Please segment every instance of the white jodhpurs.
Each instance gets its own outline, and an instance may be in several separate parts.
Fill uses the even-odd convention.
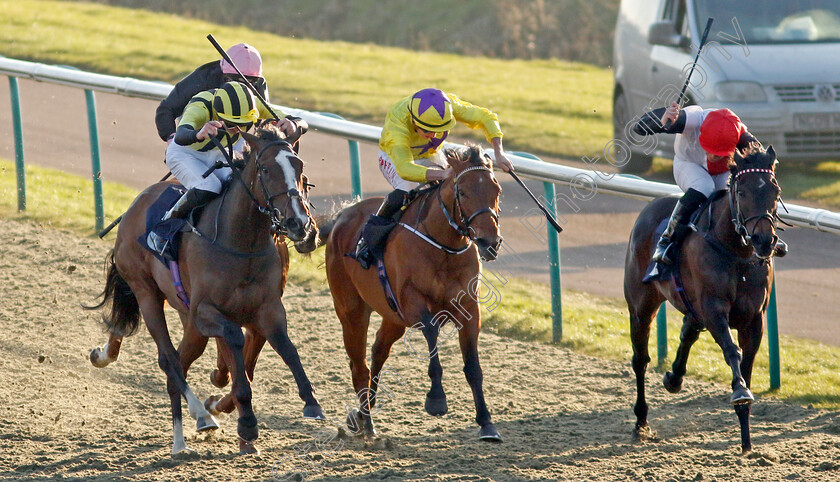
[[[673,171],[675,180],[678,186],[686,193],[690,187],[709,197],[714,191],[726,189],[730,174],[729,171],[712,176],[705,168],[697,164],[676,158],[673,163]]]
[[[166,151],[166,164],[176,179],[188,189],[196,188],[217,193],[221,192],[222,183],[231,176],[231,168],[220,168],[215,170],[207,178],[201,177],[217,160],[225,160],[222,152],[216,149],[204,152],[197,151],[188,146],[181,146],[172,141]],[[234,151],[241,153],[244,148],[245,142],[241,137],[234,147]]]
[[[400,189],[406,191],[410,191],[420,185],[421,183],[404,180],[398,175],[391,159],[385,152],[380,150],[379,153],[379,168],[386,180],[396,189]],[[442,151],[438,151],[435,155],[427,158],[421,158],[413,160],[416,164],[427,167],[431,167],[438,166],[445,169],[449,166],[442,154]]]

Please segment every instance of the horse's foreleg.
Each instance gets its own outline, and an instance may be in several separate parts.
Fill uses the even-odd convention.
[[[336,313],[342,325],[343,343],[348,356],[352,382],[358,407],[349,407],[346,420],[347,428],[356,435],[375,435],[376,433],[369,413],[363,413],[360,409],[365,407],[364,402],[370,399],[364,395],[369,394],[371,379],[371,374],[366,362],[367,335],[371,310],[358,295],[358,293],[352,292],[352,285],[349,281],[345,283],[336,283],[330,282]]]
[[[257,317],[257,327],[261,334],[282,358],[291,371],[298,388],[300,398],[305,402],[304,417],[310,419],[325,420],[326,418],[317,400],[314,395],[312,386],[303,368],[296,348],[287,335],[286,324],[286,312],[281,302],[277,299],[277,302],[263,307]]]
[[[245,369],[249,382],[253,382],[255,367],[258,357],[266,341],[262,335],[250,329],[246,329],[245,336],[245,345],[244,349]],[[226,413],[230,413],[236,408],[233,394],[229,393],[223,397],[214,395],[208,398],[205,402],[205,407],[213,414]],[[225,348],[217,339],[218,353],[217,362],[220,370],[224,369],[225,381],[225,385],[229,382],[230,378],[225,357],[222,352]],[[214,370],[211,374],[211,381],[213,381],[215,375],[219,373],[219,370]]]
[[[245,365],[243,352],[245,339],[241,328],[218,313],[216,313],[214,322],[222,331],[221,342],[223,346],[220,351],[223,355],[232,377],[231,394],[240,414],[237,423],[237,432],[240,439],[240,454],[256,453],[260,452],[253,446],[259,434],[257,420],[252,407],[252,391],[245,370]]]
[[[431,383],[430,389],[426,396],[425,409],[430,415],[442,415],[446,414],[448,410],[446,396],[442,386],[442,368],[439,360],[438,351],[438,339],[440,330],[439,326],[431,323],[427,316],[423,321],[422,333],[427,343],[429,360],[428,369],[428,373]],[[481,377],[481,371],[476,357],[475,363],[478,370],[478,376]],[[489,422],[489,410],[487,413],[487,422]],[[478,423],[483,426],[481,422]]]
[[[684,316],[682,329],[680,335],[680,343],[673,363],[671,372],[666,372],[663,379],[663,383],[666,389],[672,393],[678,393],[681,389],[684,376],[686,372],[686,366],[690,350],[693,345],[697,340],[702,330],[702,326],[698,324],[690,316]]]
[[[636,378],[637,396],[634,408],[634,412],[637,418],[633,434],[634,440],[641,440],[656,437],[655,433],[648,424],[648,406],[645,393],[645,379],[646,369],[650,361],[648,346],[651,322],[650,317],[643,318],[633,314],[631,307],[630,323],[631,327],[631,338],[633,349],[632,365]]]
[[[491,419],[490,413],[486,405],[483,390],[483,374],[479,363],[478,346],[478,336],[479,332],[478,313],[476,312],[469,323],[464,325],[459,332],[459,341],[464,363],[464,373],[472,391],[476,410],[476,421],[480,426],[479,439],[489,441],[501,441],[501,437]]]
[[[372,415],[377,404],[381,410],[385,398],[390,399],[393,393],[385,384],[381,382],[380,378],[383,373],[383,367],[390,354],[391,349],[394,343],[404,334],[406,329],[403,325],[395,323],[391,323],[384,319],[378,331],[371,352],[371,357],[372,361],[370,375],[371,375],[370,390],[367,397],[362,396],[363,400],[359,400],[359,404],[362,411]]]
[[[93,365],[98,368],[102,368],[119,359],[121,344],[123,340],[122,336],[111,334],[105,345],[92,349],[90,356],[90,360]]]
[[[718,344],[722,349],[725,361],[730,366],[732,373],[732,388],[733,392],[730,398],[730,403],[735,404],[750,403],[755,399],[742,375],[741,364],[743,358],[741,349],[736,345],[732,337],[726,315],[719,315],[709,318],[714,321],[707,326],[710,333]]]
[[[751,375],[756,354],[759,348],[763,333],[763,316],[759,313],[752,322],[738,330],[738,340],[743,352],[743,357],[741,363],[741,373],[748,389],[751,384]],[[749,421],[751,403],[741,403],[734,406],[739,422],[740,427],[742,452],[745,453],[752,450]]]

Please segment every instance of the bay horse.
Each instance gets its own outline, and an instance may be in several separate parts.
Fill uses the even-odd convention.
[[[298,387],[306,418],[325,419],[302,366],[296,349],[287,336],[286,313],[281,298],[288,266],[288,252],[276,245],[273,233],[280,232],[293,241],[299,251],[312,251],[317,245],[317,227],[308,210],[303,161],[295,154],[289,141],[273,126],[257,129],[256,135],[242,133],[249,147],[245,160],[233,162],[232,180],[222,194],[205,206],[204,212],[192,230],[183,234],[178,257],[178,265],[189,304],[181,300],[169,269],[136,240],[144,235],[148,209],[171,183],[158,183],[141,192],[123,216],[114,246],[106,262],[106,284],[100,304],[86,308],[95,309],[110,304],[109,313],[103,314],[103,321],[110,336],[107,346],[91,351],[91,361],[100,368],[117,359],[123,337],[133,334],[138,327],[141,315],[157,346],[159,367],[166,373],[173,421],[173,454],[193,451],[186,445],[183,434],[180,396],[186,399],[190,415],[196,419],[198,431],[215,429],[219,425],[185,382],[188,368],[203,352],[209,337],[216,338],[220,348],[219,355],[232,374],[232,400],[239,410],[238,431],[241,453],[257,453],[254,443],[258,435],[257,421],[251,403],[250,379],[253,375],[253,365],[245,362],[246,356],[255,363],[257,355],[243,352],[246,338],[241,330],[244,326],[250,343],[256,337],[271,344],[291,370]],[[177,350],[172,344],[163,310],[165,301],[178,310],[184,329],[184,335]]]
[[[642,210],[632,230],[625,261],[624,292],[629,311],[633,351],[632,364],[636,377],[637,397],[634,409],[637,419],[634,431],[635,440],[656,437],[647,422],[648,407],[645,397],[645,372],[650,359],[648,349],[651,321],[660,304],[666,299],[684,315],[679,344],[671,370],[664,375],[663,384],[670,393],[678,393],[681,389],[690,349],[702,330],[707,330],[723,351],[724,358],[732,373],[730,402],[734,405],[741,429],[741,447],[744,454],[752,449],[749,427],[750,406],[754,399],[750,386],[753,363],[763,335],[763,326],[774,274],[771,259],[776,243],[777,204],[780,200],[781,190],[775,178],[776,155],[772,146],[764,150],[757,142],[740,152],[736,150],[730,168],[730,180],[725,194],[716,197],[695,221],[696,230],[684,240],[676,265],[679,284],[673,281],[644,281],[656,240],[654,233],[657,227],[673,210],[675,198],[658,198]],[[738,330],[738,345],[734,342],[730,329]]]
[[[389,301],[378,278],[377,269],[364,269],[348,255],[354,251],[364,225],[380,204],[383,198],[371,198],[345,208],[325,222],[319,222],[321,241],[326,244],[326,272],[337,315],[342,325],[345,349],[350,361],[353,385],[360,408],[348,413],[348,426],[363,428],[365,436],[375,435],[371,415],[384,366],[392,346],[409,328],[422,331],[429,350],[428,374],[431,380],[431,388],[426,397],[425,409],[431,415],[443,415],[448,411],[445,394],[441,383],[442,371],[437,352],[438,336],[443,325],[451,323],[458,335],[466,379],[472,390],[481,440],[502,440],[486,406],[483,390],[483,376],[478,353],[478,337],[481,325],[475,283],[480,271],[479,259],[494,260],[502,241],[499,231],[498,206],[501,189],[487,157],[477,145],[466,148],[449,148],[444,152],[454,174],[436,186],[423,190],[404,212],[401,222],[389,234],[381,270],[387,275],[394,297]],[[382,316],[382,322],[372,348],[372,368],[368,368],[366,361],[366,342],[370,316],[374,310]]]

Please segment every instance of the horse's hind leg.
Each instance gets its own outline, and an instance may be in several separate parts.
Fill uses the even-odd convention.
[[[673,363],[671,372],[666,372],[663,379],[663,383],[666,389],[672,393],[678,393],[681,389],[684,376],[686,372],[686,365],[690,350],[693,345],[698,339],[703,327],[692,318],[684,315],[683,324],[680,335],[680,343]]]
[[[210,415],[187,384],[182,368],[179,355],[172,343],[164,315],[162,301],[158,295],[148,294],[144,296],[138,293],[137,297],[142,315],[148,329],[158,349],[158,361],[160,368],[167,374],[167,389],[170,396],[173,424],[173,455],[183,452],[193,452],[185,443],[182,424],[181,395],[186,399],[191,416],[196,420]]]
[[[93,365],[98,368],[103,368],[113,362],[118,360],[123,336],[111,334],[105,345],[92,349],[90,353],[90,360]]]
[[[212,385],[218,388],[224,388],[230,381],[230,373],[224,357],[222,353],[222,344],[221,340],[217,338],[216,340],[217,346],[217,369],[211,370],[210,379]]]
[[[631,338],[633,349],[632,365],[636,379],[637,396],[634,411],[637,419],[633,433],[634,440],[642,440],[656,437],[655,433],[648,424],[648,406],[645,393],[645,373],[650,360],[648,347],[653,310],[649,313],[639,314],[635,313],[632,306],[630,312]]]
[[[194,324],[188,322],[185,315],[181,315],[184,332],[183,338],[179,344],[178,350],[182,371],[185,378],[192,363],[203,354],[207,344],[208,339],[199,333]],[[217,422],[211,413],[197,416],[196,427],[199,432],[216,429],[219,427]]]

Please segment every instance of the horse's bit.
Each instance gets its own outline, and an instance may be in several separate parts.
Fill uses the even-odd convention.
[[[284,140],[277,140],[269,143],[262,147],[255,157],[255,161],[257,170],[257,176],[266,201],[267,206],[263,206],[259,204],[247,186],[246,190],[260,212],[269,216],[272,224],[272,228],[277,234],[286,235],[287,233],[285,226],[286,218],[281,210],[274,206],[274,198],[284,195],[288,196],[285,207],[286,209],[295,197],[304,205],[307,201],[297,188],[292,188],[278,193],[272,194],[268,191],[262,176],[262,166],[259,160],[269,147],[280,145],[281,149],[286,146],[291,152],[294,152],[290,143]],[[311,217],[307,222],[311,224]]]

